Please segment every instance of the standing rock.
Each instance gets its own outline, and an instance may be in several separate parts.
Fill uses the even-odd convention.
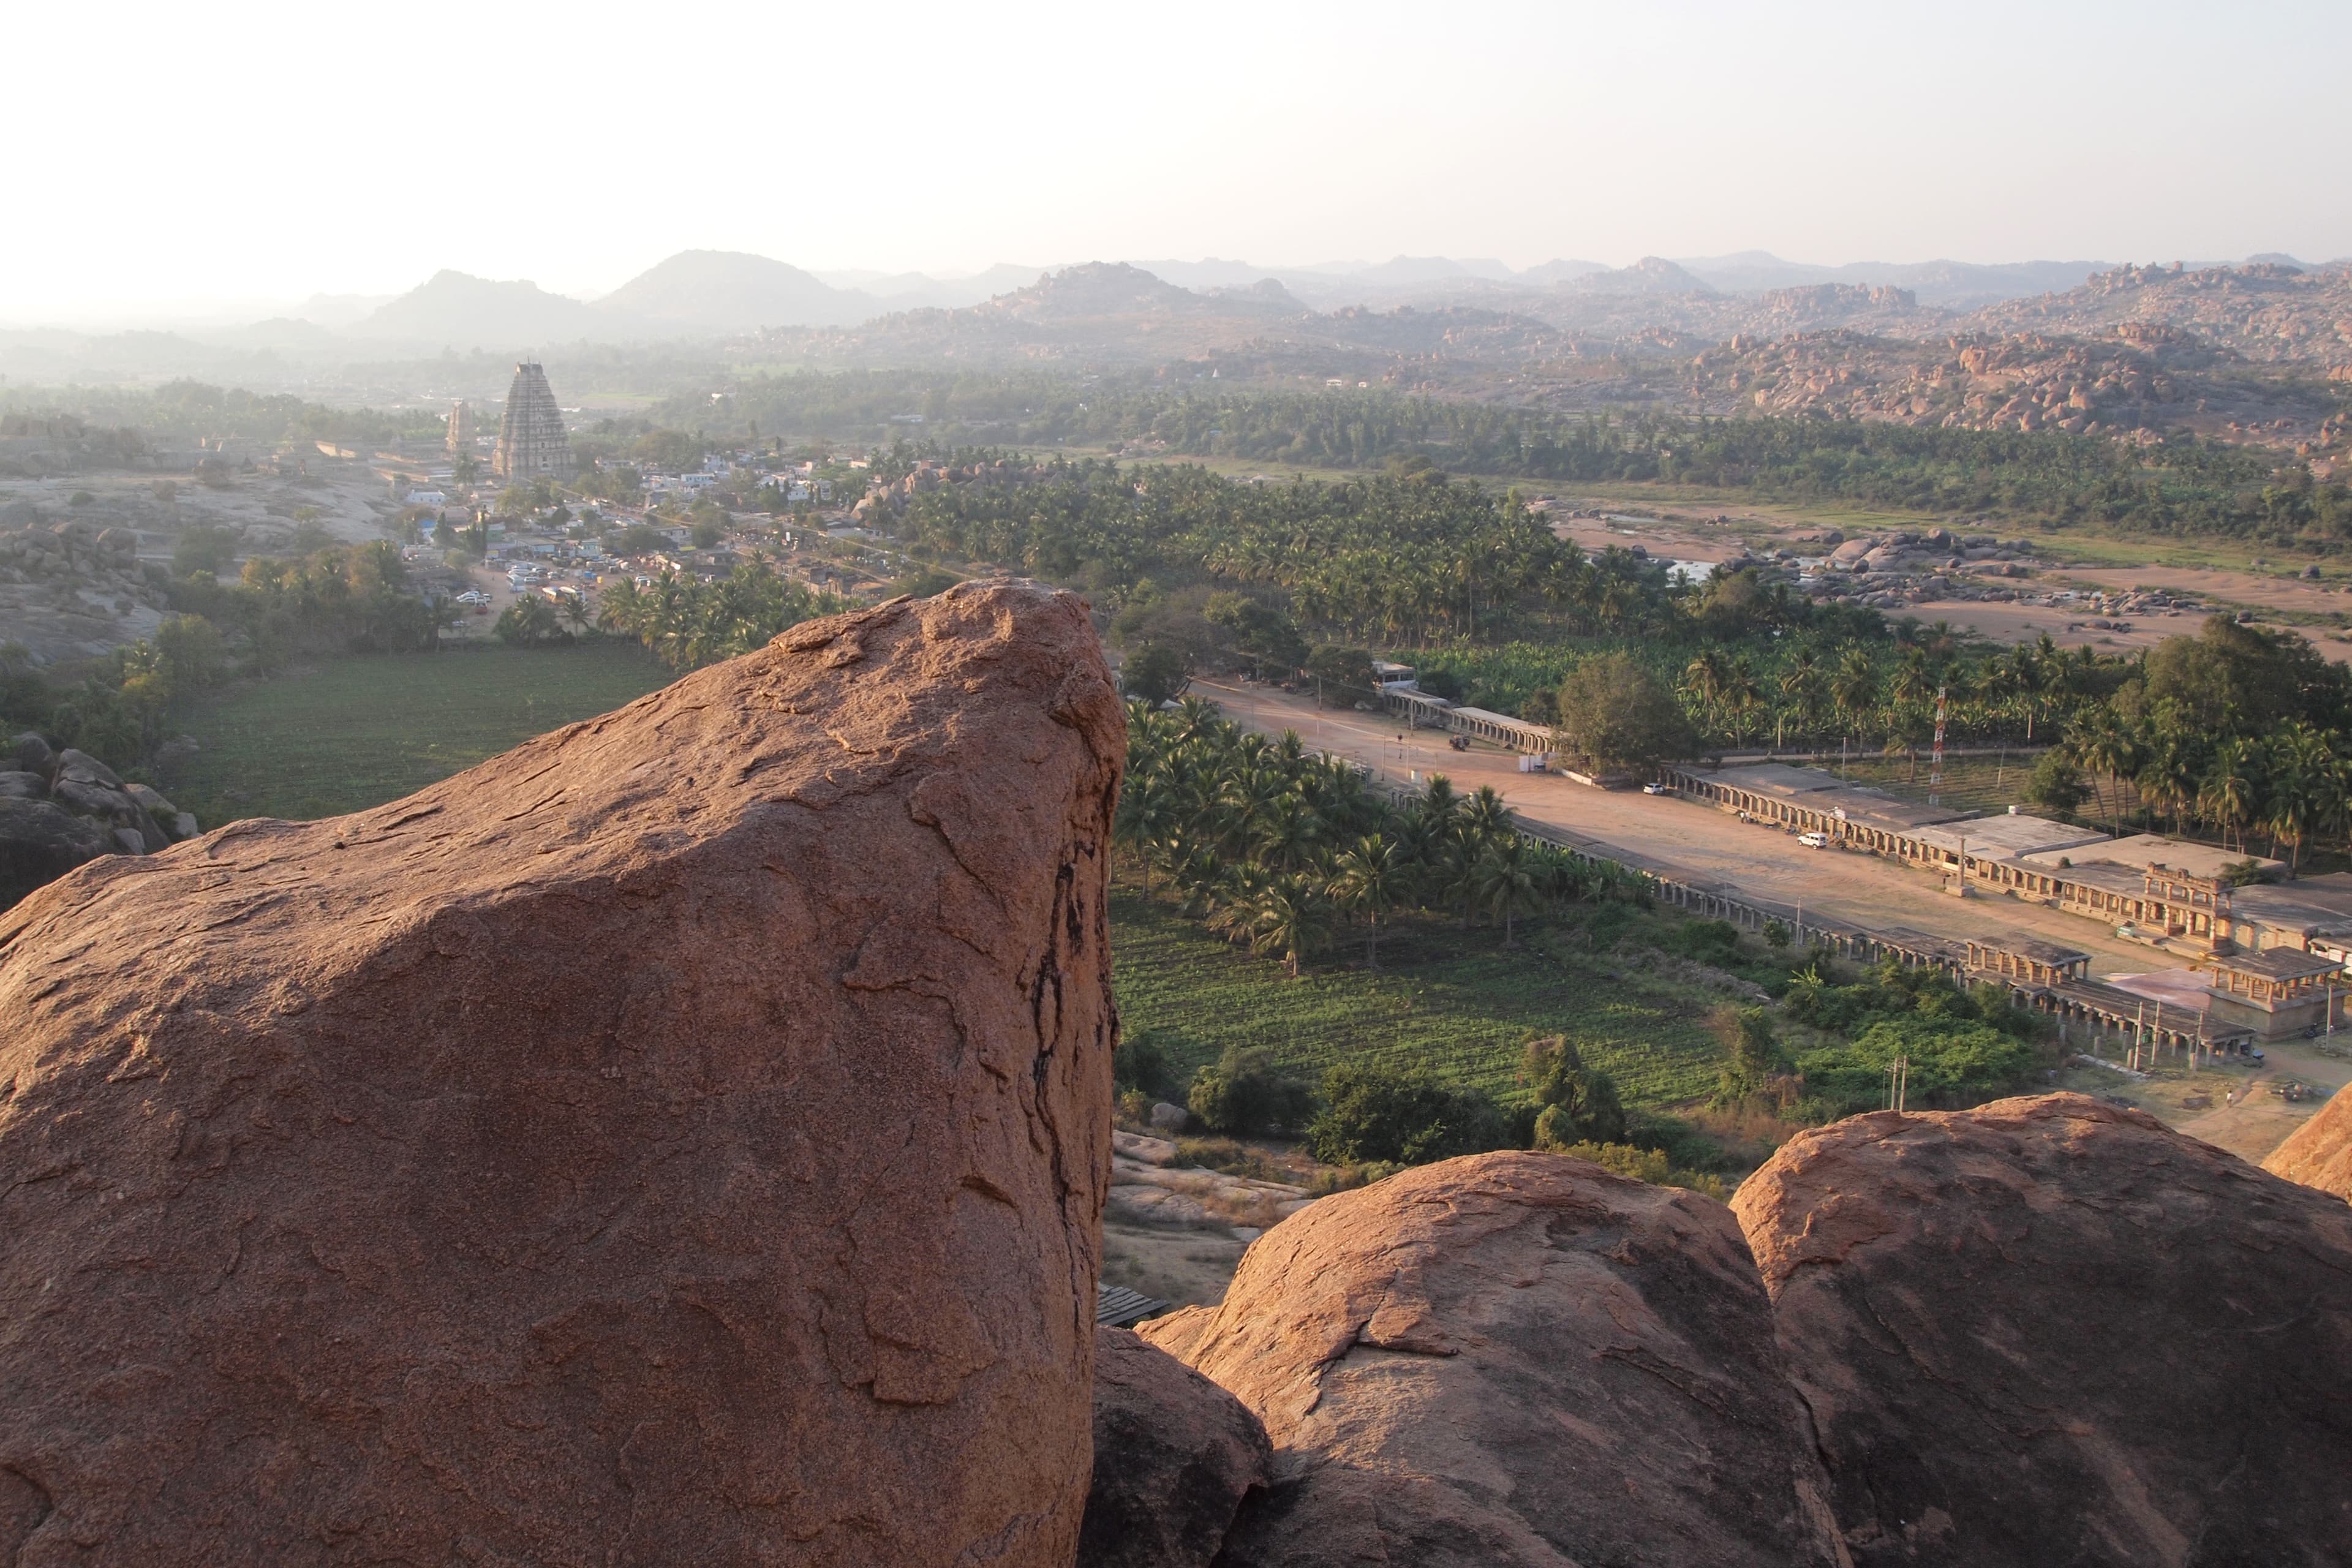
[[[2321,1109],[2293,1133],[2263,1162],[2263,1169],[2279,1176],[2352,1201],[2352,1096],[2340,1089]]]
[[[55,754],[45,740],[37,733],[26,731],[15,736],[10,743],[10,754],[16,768],[39,774],[46,781],[55,770],[57,759]]]
[[[1801,1566],[1843,1563],[1802,1409],[1785,1379],[1768,1301],[1734,1219],[1723,1205],[1685,1190],[1650,1186],[1559,1155],[1510,1152],[1469,1157],[1423,1167],[1318,1202],[1252,1244],[1220,1308],[1194,1308],[1142,1324],[1140,1333],[1237,1394],[1264,1422],[1276,1447],[1276,1485],[1244,1510],[1222,1560],[1227,1568],[1610,1564]]]
[[[1244,1498],[1269,1480],[1271,1449],[1260,1422],[1232,1394],[1127,1330],[1098,1328],[1096,1332],[1093,1395],[1094,1466],[1078,1548],[1077,1568],[1210,1568]]]
[[[1770,1289],[1792,1373],[1813,1412],[1847,1542],[1856,1564],[2340,1564],[2352,1561],[2352,1207],[2273,1177],[2139,1112],[2063,1093],[1941,1114],[1871,1113],[1798,1136],[1741,1186],[1734,1204]]]
[[[69,812],[49,800],[16,798],[13,791],[0,795],[0,910],[88,861],[110,853],[115,846],[110,827]],[[5,1116],[5,1099],[0,1099],[0,1117]]]
[[[1109,1161],[1112,1043],[1104,870],[1124,744],[1123,715],[1084,608],[1072,597],[997,581],[791,628],[766,648],[521,747],[390,806],[315,824],[245,821],[154,857],[107,858],[37,891],[0,921],[0,1469],[33,1489],[0,1563],[1067,1565],[1075,1552],[1087,1480],[1098,1218]]]

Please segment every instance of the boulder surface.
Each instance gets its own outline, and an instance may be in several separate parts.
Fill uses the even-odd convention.
[[[2276,1175],[2352,1201],[2352,1094],[2340,1089],[2326,1103],[2273,1151],[2263,1163],[2263,1169]]]
[[[2147,1116],[2078,1095],[2050,1095],[1950,1113],[1872,1113],[1798,1136],[1742,1185],[1734,1202],[1775,1303],[1791,1373],[1812,1410],[1849,1547],[1857,1564],[2345,1564],[2352,1554],[2352,1207],[2274,1177]]]
[[[1238,1395],[1264,1422],[1276,1447],[1275,1485],[1244,1506],[1222,1561],[1229,1568],[1616,1564],[1802,1565],[1843,1563],[1802,1408],[1784,1377],[1768,1301],[1736,1223],[1723,1205],[1680,1189],[1650,1186],[1560,1155],[1507,1152],[1444,1161],[1318,1202],[1253,1243],[1221,1307],[1195,1308],[1142,1324],[1139,1332]]]
[[[1076,1568],[1210,1568],[1245,1497],[1269,1480],[1270,1446],[1260,1422],[1234,1396],[1127,1330],[1097,1329],[1093,1398],[1094,1466],[1081,1532]]]
[[[245,821],[155,856],[105,858],[36,891],[0,927],[0,1563],[1067,1565],[1087,1492],[1098,1215],[1109,1159],[1112,1036],[1104,894],[1124,719],[1084,608],[1072,597],[1000,581],[792,628],[768,647],[372,812],[312,824]]]

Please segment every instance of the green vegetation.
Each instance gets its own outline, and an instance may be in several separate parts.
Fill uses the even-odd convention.
[[[847,608],[844,601],[788,580],[764,563],[748,563],[720,580],[706,583],[666,572],[645,590],[625,578],[604,590],[598,622],[604,629],[635,638],[673,669],[683,671],[757,650],[788,626]]]
[[[286,440],[304,445],[320,440],[356,447],[380,445],[404,437],[439,436],[445,427],[439,416],[421,408],[384,414],[366,409],[340,409],[306,402],[290,395],[268,395],[179,379],[145,391],[128,388],[0,388],[0,412],[17,417],[61,416],[75,425],[110,428],[125,456],[136,454],[156,438],[173,444],[226,437],[268,442]]]
[[[186,721],[201,750],[166,769],[166,791],[208,826],[253,815],[304,819],[364,809],[419,789],[553,728],[605,712],[667,683],[671,675],[635,647],[609,640],[556,651],[487,647],[430,655],[356,655],[228,689],[189,712]]]
[[[2229,537],[2337,549],[2352,543],[2352,491],[2341,481],[2315,482],[2306,463],[2175,432],[2152,447],[2060,432],[1976,431],[1814,417],[1709,419],[1626,414],[1565,416],[1485,402],[1440,400],[1381,390],[1290,392],[1247,386],[1165,388],[1139,379],[1091,384],[1041,373],[1000,375],[904,371],[751,378],[734,389],[729,411],[760,428],[870,437],[896,414],[921,411],[931,429],[962,427],[1013,445],[1098,447],[1145,442],[1171,453],[1284,467],[1360,471],[1414,458],[1464,472],[1559,483],[1694,486],[1764,501],[1807,500],[1937,515],[1987,513],[2161,537]],[[707,417],[709,407],[680,401],[667,411],[684,422]]]
[[[1576,1043],[1582,1061],[1606,1071],[1628,1103],[1654,1108],[1700,1100],[1715,1086],[1723,1049],[1704,1023],[1709,1002],[1674,980],[1626,967],[1611,951],[1622,934],[1639,940],[1650,919],[1628,909],[1624,923],[1547,928],[1514,950],[1501,950],[1495,931],[1465,931],[1444,919],[1406,920],[1384,942],[1381,971],[1323,964],[1291,981],[1280,962],[1228,945],[1176,909],[1129,886],[1114,895],[1112,909],[1116,988],[1127,1032],[1148,1037],[1177,1082],[1218,1061],[1227,1049],[1263,1050],[1273,1068],[1300,1082],[1319,1083],[1329,1068],[1352,1060],[1432,1070],[1449,1085],[1480,1089],[1500,1102],[1524,1098],[1519,1081],[1529,1039],[1560,1036]]]
[[[2035,1016],[2012,1005],[2005,987],[1989,983],[1965,991],[1940,971],[1906,968],[1888,960],[1867,972],[1854,984],[1838,984],[1811,968],[1793,980],[1784,1004],[1787,1016],[1814,1032],[1814,1042],[1785,1054],[1758,1015],[1742,1016],[1742,1039],[1718,1094],[1719,1101],[1766,1098],[1801,1105],[1812,1118],[1844,1115],[1886,1104],[1889,1068],[1900,1058],[1906,1064],[1907,1106],[1924,1109],[1964,1107],[2028,1088],[2037,1069],[2054,1065],[2055,1055],[2043,1047],[2044,1025]],[[1796,1079],[1775,1076],[1792,1065]]]

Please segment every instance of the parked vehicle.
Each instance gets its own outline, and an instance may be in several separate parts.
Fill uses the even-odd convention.
[[[1818,831],[1808,831],[1799,835],[1798,841],[1801,846],[1811,848],[1824,848],[1828,847],[1829,840],[1824,833]]]
[[[1663,795],[1670,793],[1668,786],[1658,783],[1650,783],[1642,785],[1642,792],[1648,795]]]

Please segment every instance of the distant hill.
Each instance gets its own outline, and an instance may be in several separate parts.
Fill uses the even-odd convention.
[[[846,325],[880,313],[884,307],[870,294],[830,287],[814,275],[784,263],[751,254],[709,250],[688,250],[671,256],[593,304],[611,323],[626,325],[636,336],[731,333],[766,327]]]
[[[1517,280],[1525,284],[1544,287],[1572,280],[1589,275],[1611,270],[1606,264],[1581,259],[1556,258],[1530,268],[1517,275]]]
[[[1922,304],[1965,308],[2074,288],[2110,264],[2093,261],[2033,261],[1987,265],[1941,259],[1918,263],[1859,262],[1832,267],[1787,261],[1767,251],[1752,250],[1722,257],[1678,258],[1678,266],[1721,292],[1751,292],[1828,283],[1899,287],[1911,290]]]
[[[1150,272],[1125,263],[1094,261],[1042,276],[1027,287],[992,300],[975,309],[985,314],[1033,321],[1070,321],[1174,313],[1201,314],[1219,309],[1208,298],[1171,284]]]
[[[545,291],[528,280],[489,280],[445,268],[424,284],[378,308],[349,330],[353,337],[451,346],[476,346],[502,353],[542,344],[614,337],[614,321],[583,302]]]
[[[1620,295],[1668,295],[1713,293],[1717,291],[1703,280],[1674,262],[1656,257],[1645,257],[1626,268],[1587,274],[1571,279],[1566,286],[1578,292]]]

